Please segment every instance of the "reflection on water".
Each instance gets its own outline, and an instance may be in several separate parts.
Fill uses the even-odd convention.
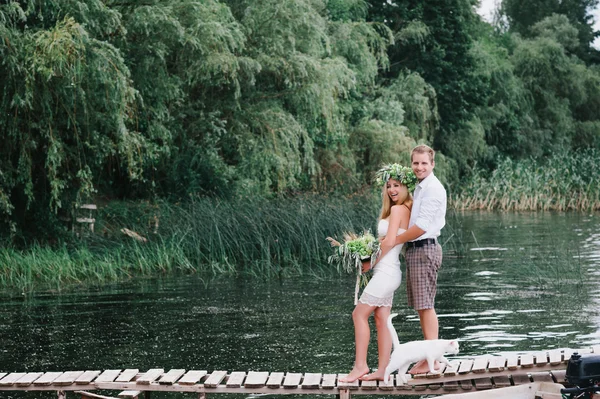
[[[354,282],[352,275],[323,279],[305,277],[276,281],[262,281],[243,279],[220,279],[207,283],[194,276],[130,282],[89,291],[38,295],[30,299],[6,297],[0,305],[0,371],[40,371],[78,369],[137,368],[141,370],[157,367],[164,368],[286,371],[335,373],[349,370],[353,360],[353,331],[351,317]],[[596,345],[600,344],[600,228],[597,216],[552,213],[510,214],[471,213],[457,215],[451,219],[443,237],[445,256],[439,279],[437,309],[440,319],[441,338],[460,338],[462,355]],[[401,341],[421,339],[419,321],[415,312],[406,308],[405,287],[396,294],[394,309],[400,315],[394,320]],[[376,352],[374,346],[370,352],[370,364],[376,366]]]

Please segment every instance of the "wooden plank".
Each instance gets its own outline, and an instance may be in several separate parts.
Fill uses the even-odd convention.
[[[465,359],[463,360],[462,360],[458,370],[459,375],[460,374],[465,374],[470,372],[474,362],[473,359]]]
[[[431,372],[427,372],[426,374],[426,378],[431,379],[440,378],[441,376],[444,372],[447,366],[444,364],[440,364],[440,367],[432,373]],[[439,387],[435,388],[429,388],[432,389],[438,389]]]
[[[178,384],[183,385],[194,385],[200,381],[203,377],[207,375],[207,371],[203,370],[189,370],[178,382]]]
[[[460,361],[458,360],[451,360],[449,365],[445,368],[443,376],[445,377],[449,376],[453,376],[457,375],[458,371],[458,367],[460,366]]]
[[[427,385],[417,385],[413,387],[415,391],[425,391],[427,389]]]
[[[360,384],[362,390],[373,390],[377,389],[377,381],[375,380],[369,380],[365,381],[361,381]]]
[[[471,371],[475,373],[482,373],[486,371],[489,362],[489,358],[486,356],[480,356],[476,358],[475,357]]]
[[[472,380],[468,379],[469,380],[461,380],[459,381],[459,385],[462,389],[463,390],[470,390],[474,387],[473,386]]]
[[[493,384],[494,384],[496,388],[499,388],[511,386],[511,382],[508,376],[494,376],[493,379]]]
[[[411,386],[409,384],[414,378],[414,376],[407,372],[404,376],[404,382],[402,379],[399,374],[395,374],[396,380],[395,380],[397,388],[401,389],[408,390],[409,386],[412,389],[417,389],[413,386]],[[421,386],[425,386],[427,385],[423,385]]]
[[[429,390],[435,390],[433,391],[440,389],[442,385],[441,383],[435,383],[433,384],[429,384],[428,387]]]
[[[519,385],[532,383],[528,375],[526,374],[520,374],[516,375],[513,375],[512,378],[514,385]]]
[[[208,377],[204,383],[204,386],[210,388],[214,388],[218,386],[223,380],[226,376],[227,375],[227,371],[219,370],[221,371],[213,371]]]
[[[15,372],[9,374],[0,380],[0,386],[10,386],[14,384],[20,379],[24,377],[27,373],[21,372]]]
[[[280,388],[284,377],[285,373],[281,372],[272,372],[269,376],[269,377],[266,383],[266,386],[270,388]],[[334,376],[333,386],[331,388],[335,387],[335,374],[329,374]]]
[[[338,374],[337,385],[338,389],[342,390],[343,389],[358,389],[359,384],[359,380],[358,379],[352,382],[341,382],[340,379],[344,378],[348,375],[346,374]]]
[[[449,382],[444,382],[442,387],[444,391],[455,391],[459,389],[459,386],[457,381],[447,381]]]
[[[158,380],[158,384],[170,385],[174,384],[177,380],[185,374],[185,370],[183,369],[171,369]]]
[[[16,385],[20,387],[28,386],[30,385],[36,380],[44,374],[41,372],[28,372],[30,373],[26,373],[23,377],[16,381]]]
[[[118,382],[129,382],[133,380],[139,372],[139,369],[126,369],[113,381]]]
[[[244,386],[250,388],[259,388],[264,387],[266,383],[269,376],[268,372],[249,371]]]
[[[126,390],[128,391],[123,391],[118,394],[119,399],[120,398],[127,399],[136,399],[142,392],[143,391],[131,390]]]
[[[551,373],[556,383],[564,383],[566,380],[566,370],[552,370]]]
[[[83,375],[84,371],[69,371],[65,372],[53,381],[53,385],[64,386],[74,384],[75,380],[82,375]]]
[[[519,358],[518,357],[516,354],[511,354],[506,356],[507,359],[506,366],[508,370],[516,370],[518,367]]]
[[[532,354],[526,353],[528,354],[522,354],[520,357],[520,366],[526,368],[533,367],[534,363],[534,359]]]
[[[404,375],[406,382],[406,383],[400,378],[398,374],[394,374],[390,376],[390,378],[395,377],[395,381],[396,389],[400,390],[411,391],[412,391],[414,387],[413,385],[409,385],[410,380],[411,381],[412,377],[413,376],[408,373]]]
[[[385,391],[389,391],[394,389],[395,377],[397,376],[393,374],[389,376],[389,380],[387,384],[383,381],[379,381],[379,389]]]
[[[156,368],[158,369],[151,369],[144,373],[140,378],[136,380],[136,384],[144,385],[148,385],[154,382],[162,376],[164,372],[164,369],[160,369]]]
[[[503,356],[495,356],[491,358],[489,362],[488,369],[491,372],[499,372],[504,370],[505,368],[507,359]]]
[[[491,378],[478,378],[473,380],[473,382],[477,390],[485,390],[493,388]]]
[[[92,383],[91,382],[99,375],[100,375],[100,370],[89,370],[87,371],[86,371],[79,377],[75,380],[75,384],[82,384],[80,385]]]
[[[541,351],[535,353],[535,362],[536,366],[546,366],[548,363],[548,356],[547,351]]]
[[[293,373],[287,372],[283,383],[283,387],[287,389],[296,388],[297,388],[300,383],[302,377],[302,373]]]
[[[600,346],[592,346],[592,353],[596,354],[600,354]]]
[[[324,374],[323,377],[321,388],[324,389],[331,389],[335,388],[336,381],[337,375],[335,374]]]
[[[413,374],[412,377],[416,379],[426,379],[427,377],[427,372],[425,373]]]
[[[561,350],[558,349],[554,350],[548,351],[549,363],[554,366],[558,365],[562,363],[562,354]]]
[[[232,388],[240,388],[243,384],[246,374],[245,372],[241,372],[237,371],[239,372],[233,372],[230,374],[228,380],[227,378],[226,386]]]
[[[553,383],[554,381],[550,373],[548,372],[535,372],[530,374],[531,379],[535,382],[549,382]]]
[[[37,386],[50,385],[57,378],[62,374],[64,373],[60,372],[45,372],[41,377],[34,381],[33,385]]]
[[[113,382],[121,372],[121,369],[114,369],[112,370],[106,370],[99,375],[94,382],[96,383],[103,382]]]
[[[316,389],[320,387],[320,385],[322,374],[320,373],[305,373],[304,376],[303,380],[300,387],[306,389]]]

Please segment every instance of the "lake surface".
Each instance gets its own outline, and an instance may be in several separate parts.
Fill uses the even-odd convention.
[[[266,281],[242,278],[226,278],[204,281],[196,276],[190,276],[134,281],[97,288],[82,288],[63,293],[47,293],[26,297],[3,296],[0,305],[0,371],[54,371],[126,368],[172,368],[238,371],[247,370],[336,373],[349,371],[352,365],[354,345],[352,319],[354,279],[350,274],[331,278],[305,277]],[[444,249],[444,260],[440,273],[436,309],[440,319],[440,337],[461,339],[461,355],[569,347],[576,348],[600,344],[600,215],[575,213],[471,213],[451,215],[441,238]],[[400,314],[393,321],[402,341],[422,339],[416,312],[406,307],[405,286],[396,293],[393,311]],[[376,367],[375,335],[371,337],[370,366]],[[40,394],[15,394],[6,391],[1,397],[40,397]]]

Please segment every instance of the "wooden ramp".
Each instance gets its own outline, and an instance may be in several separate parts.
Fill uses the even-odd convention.
[[[406,385],[393,375],[389,384],[373,381],[339,382],[339,378],[346,374],[339,374],[253,371],[233,371],[219,370],[215,371],[178,369],[166,370],[157,368],[141,372],[137,369],[121,369],[53,372],[0,372],[0,391],[57,391],[60,398],[64,398],[67,392],[74,392],[86,398],[112,398],[88,392],[96,390],[119,390],[118,398],[135,398],[144,392],[147,398],[150,392],[183,392],[198,393],[202,398],[207,394],[229,393],[250,394],[334,394],[346,399],[352,394],[403,395],[446,394],[500,388],[535,383],[564,383],[566,365],[572,353],[600,353],[600,346],[583,349],[562,349],[514,354],[489,355],[451,360],[451,364],[438,373],[419,375],[409,379]]]

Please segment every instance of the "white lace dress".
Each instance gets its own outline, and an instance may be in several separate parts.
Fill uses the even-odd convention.
[[[359,300],[362,303],[375,307],[387,306],[391,307],[395,290],[400,286],[402,276],[399,257],[402,246],[402,244],[394,247],[377,263],[373,270],[373,275],[368,284],[365,288]],[[378,224],[378,233],[379,237],[387,235],[389,221],[381,219]],[[399,229],[396,235],[403,233],[406,229]]]

